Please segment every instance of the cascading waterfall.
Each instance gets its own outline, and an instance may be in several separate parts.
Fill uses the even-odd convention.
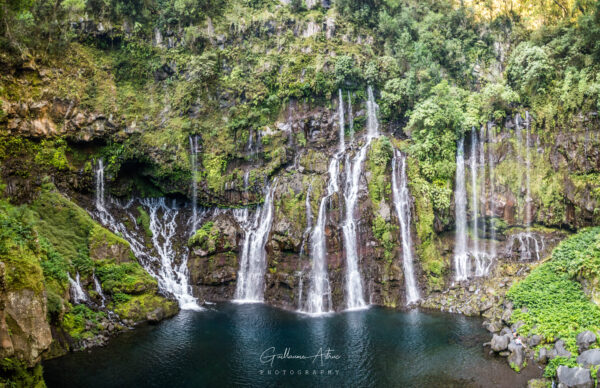
[[[470,163],[471,185],[471,201],[472,223],[472,255],[479,255],[479,231],[478,212],[479,208],[478,203],[477,178],[477,171],[478,143],[477,134],[474,128],[471,129],[471,148]]]
[[[351,138],[351,141],[353,141],[354,137],[353,115],[352,104],[352,103],[350,91],[347,91],[348,103],[349,124],[349,130]]]
[[[198,217],[197,210],[197,160],[198,140],[197,136],[189,136],[190,148],[190,157],[192,178],[191,181],[192,207],[191,232],[195,233],[197,226]]]
[[[486,177],[485,144],[486,137],[485,130],[485,126],[482,125],[480,129],[479,136],[479,164],[482,180],[480,198],[481,198],[480,205],[480,213],[483,218],[486,214],[486,186],[487,188],[485,177]],[[486,233],[486,224],[485,217],[483,221],[480,225],[481,229],[481,234],[485,239]],[[487,251],[486,246],[485,240],[482,240],[480,242],[482,252],[483,251]]]
[[[142,238],[135,236],[123,223],[116,220],[105,206],[104,179],[104,165],[100,158],[96,174],[96,210],[95,214],[102,224],[115,233],[120,235],[128,241],[134,254],[146,271],[156,278],[160,289],[172,294],[178,302],[181,309],[201,310],[191,293],[187,273],[187,263],[188,253],[186,249],[180,256],[181,260],[178,267],[175,260],[176,253],[173,247],[173,241],[177,224],[175,220],[179,212],[176,208],[167,206],[164,198],[152,199],[143,199],[139,201],[149,212],[153,246],[159,257],[155,256],[148,251]],[[123,210],[129,207],[133,201],[131,201]],[[162,217],[158,212],[162,211]]]
[[[312,180],[308,188],[305,200],[305,205],[306,219],[307,225],[303,233],[302,242],[299,254],[299,257],[302,258],[305,256],[306,246],[307,240],[309,239],[313,224],[313,217],[311,205],[310,201],[310,197],[312,190]],[[299,281],[298,304],[298,310],[301,311],[302,310],[303,296],[303,287],[304,281],[303,276],[304,274],[302,270],[298,272]]]
[[[75,280],[68,274],[68,279],[70,284],[71,296],[75,304],[86,303],[89,301],[87,294],[84,291],[80,281],[80,275],[77,271]]]
[[[147,208],[150,219],[149,227],[152,234],[152,243],[158,254],[160,259],[160,265],[155,273],[161,288],[173,294],[178,301],[181,309],[198,309],[197,300],[191,295],[190,288],[188,281],[187,264],[188,252],[186,251],[179,255],[182,261],[177,266],[176,259],[177,253],[174,246],[174,239],[177,233],[177,219],[179,211],[174,202],[171,206],[167,205],[165,198],[148,198],[140,200],[141,204]]]
[[[360,186],[360,178],[362,174],[363,164],[367,154],[368,149],[372,140],[379,136],[377,115],[378,107],[375,101],[372,88],[369,86],[367,91],[368,93],[367,110],[367,131],[365,144],[362,146],[352,161],[348,155],[346,157],[346,180],[344,189],[345,209],[345,218],[342,227],[346,260],[346,302],[348,309],[354,309],[366,307],[366,303],[364,299],[362,279],[359,270],[359,258],[357,244],[357,219],[355,214],[358,201],[358,194]]]
[[[455,210],[456,228],[454,257],[455,267],[455,281],[461,281],[466,280],[469,275],[469,263],[467,249],[467,198],[465,180],[464,140],[461,136],[457,146],[456,162],[455,197]]]
[[[338,94],[339,98],[338,109],[339,131],[339,148],[340,152],[345,152],[345,128],[344,124],[345,122],[343,101],[341,89],[338,89]]]
[[[273,216],[273,196],[276,183],[275,181],[268,189],[263,205],[256,210],[254,221],[247,229],[245,235],[240,258],[240,268],[237,281],[235,295],[235,301],[243,303],[262,302],[264,298],[264,278],[267,264],[265,247],[271,228]],[[243,217],[247,220],[247,211]]]
[[[406,171],[406,158],[398,150],[394,150],[394,157],[392,163],[392,192],[393,200],[400,226],[400,234],[402,242],[403,266],[406,290],[406,304],[409,305],[416,302],[420,299],[419,292],[413,268],[412,241],[410,230],[411,221],[410,204],[410,195],[408,189]]]
[[[525,121],[526,131],[525,145],[526,159],[526,188],[525,209],[527,209],[527,213],[524,217],[526,226],[529,230],[531,223],[531,208],[530,208],[532,200],[531,195],[531,189],[530,176],[531,168],[530,145],[530,118],[529,113],[530,112],[526,111],[526,117]]]
[[[528,231],[517,233],[512,235],[510,244],[508,244],[506,250],[509,255],[515,247],[514,246],[517,242],[521,261],[532,261],[535,255],[535,260],[540,261],[540,254],[545,248],[544,237],[538,237],[534,234]]]
[[[490,258],[493,259],[496,257],[496,233],[494,221],[495,213],[495,202],[494,198],[495,192],[495,162],[493,156],[493,150],[492,146],[494,143],[495,138],[493,132],[493,127],[492,123],[488,122],[488,157],[489,179],[490,184],[489,187],[490,194],[489,195],[489,205],[491,216],[492,221],[490,225],[490,244],[489,246]]]
[[[93,275],[94,289],[101,299],[101,307],[105,307],[106,298],[104,294],[100,283],[98,279],[94,273]]]
[[[472,238],[472,249],[469,255],[474,259],[475,269],[474,276],[478,277],[487,275],[491,264],[491,259],[486,250],[485,241],[479,237],[481,228],[481,234],[485,236],[485,222],[479,223],[479,214],[485,215],[485,201],[479,201],[480,197],[485,199],[485,154],[484,150],[485,134],[484,127],[481,127],[478,138],[476,129],[472,127],[471,136],[471,150],[470,163],[471,185],[471,196],[472,228],[471,232]],[[482,181],[481,188],[478,190],[478,180],[481,171]],[[466,264],[470,267],[470,263]]]
[[[327,268],[327,251],[325,230],[327,218],[327,206],[333,194],[339,191],[338,180],[339,156],[345,152],[344,127],[344,108],[341,89],[339,89],[338,120],[339,118],[339,152],[331,158],[328,171],[329,175],[329,179],[327,189],[327,193],[321,200],[317,220],[310,238],[311,244],[310,254],[312,264],[310,277],[311,281],[310,287],[305,307],[303,311],[310,314],[321,314],[325,312],[329,312],[333,310],[331,290]]]

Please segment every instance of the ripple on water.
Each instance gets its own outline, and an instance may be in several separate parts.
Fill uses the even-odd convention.
[[[44,374],[49,387],[153,387],[246,386],[281,386],[300,387],[311,386],[412,387],[433,386],[456,387],[524,387],[528,379],[542,374],[533,365],[519,374],[512,372],[504,359],[487,356],[481,344],[489,339],[479,320],[456,315],[413,311],[403,312],[374,307],[369,309],[315,317],[276,309],[263,304],[241,304],[227,303],[213,306],[201,312],[183,311],[174,318],[155,326],[144,326],[118,336],[105,347],[72,354],[44,362]],[[338,360],[326,360],[322,366],[309,360],[274,360],[272,368],[260,361],[261,354],[271,346],[280,354],[288,347],[293,355],[316,355],[320,348],[329,349],[342,357]],[[339,370],[338,376],[289,376],[290,370]]]

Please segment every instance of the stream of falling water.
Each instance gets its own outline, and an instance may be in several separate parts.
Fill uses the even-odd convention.
[[[367,108],[367,132],[364,144],[352,160],[346,153],[346,180],[344,189],[345,209],[345,218],[342,227],[346,260],[346,304],[348,309],[357,309],[367,307],[364,297],[362,278],[359,269],[359,263],[357,226],[358,222],[356,215],[360,185],[360,180],[366,155],[372,140],[379,136],[377,115],[378,107],[375,101],[372,88],[369,86],[367,91],[368,95]]]
[[[302,311],[310,314],[317,315],[333,311],[333,307],[331,291],[327,267],[327,256],[326,235],[325,231],[327,218],[327,207],[333,194],[339,191],[338,178],[339,158],[345,151],[345,144],[344,107],[341,88],[338,92],[339,100],[338,104],[339,134],[339,145],[338,152],[330,160],[328,171],[329,179],[327,189],[327,194],[321,199],[317,221],[310,236],[310,255],[312,264],[310,278],[310,286],[306,303]]]
[[[490,243],[489,248],[490,258],[493,260],[496,256],[496,230],[494,221],[496,209],[495,208],[495,163],[493,151],[493,144],[495,143],[494,128],[492,123],[488,122],[487,126],[488,132],[488,156],[489,178],[490,185],[489,190],[489,205],[491,217],[490,234]]]
[[[140,199],[140,203],[150,215],[150,229],[153,235],[152,240],[153,247],[158,256],[154,255],[145,245],[143,238],[138,237],[113,216],[106,206],[105,198],[104,167],[103,162],[100,158],[96,172],[96,197],[95,204],[96,210],[94,214],[103,225],[129,242],[131,248],[135,256],[146,271],[156,278],[160,289],[174,296],[178,302],[181,309],[201,310],[196,299],[191,293],[191,288],[188,283],[187,266],[188,251],[185,246],[180,253],[180,262],[177,266],[176,259],[177,253],[174,248],[174,240],[176,233],[177,218],[179,211],[175,205],[171,206],[167,205],[165,198]],[[121,209],[126,211],[133,201]],[[136,217],[131,217],[134,221]]]
[[[190,158],[192,178],[191,181],[192,207],[191,230],[192,235],[198,228],[197,224],[198,220],[197,191],[197,163],[198,141],[198,137],[194,135],[189,137],[190,147]]]
[[[472,225],[471,235],[472,241],[472,255],[479,255],[479,220],[478,213],[479,209],[478,202],[477,179],[477,172],[478,142],[476,128],[472,128],[471,133],[471,149],[470,162],[471,188],[471,203]]]
[[[469,263],[467,249],[467,198],[465,180],[464,140],[461,136],[457,146],[456,162],[455,195],[455,220],[456,220],[454,260],[455,268],[455,281],[461,281],[466,280],[469,275]]]
[[[71,296],[75,304],[86,303],[89,301],[88,297],[84,291],[80,281],[80,275],[77,271],[75,281],[69,274],[68,278],[70,285]]]
[[[406,291],[406,304],[409,305],[416,302],[420,299],[418,287],[413,268],[412,239],[410,229],[411,222],[410,203],[410,195],[408,190],[406,170],[406,157],[397,150],[394,150],[394,155],[392,163],[392,192],[393,200],[400,226],[400,235],[402,242],[403,267]]]
[[[267,188],[267,191],[264,202],[256,211],[252,225],[248,221],[248,211],[242,212],[236,216],[246,228],[243,244],[240,257],[240,266],[235,294],[235,301],[241,303],[251,303],[262,302],[264,299],[264,280],[267,265],[265,248],[271,228],[273,216],[273,196],[276,185],[275,181],[271,186]]]

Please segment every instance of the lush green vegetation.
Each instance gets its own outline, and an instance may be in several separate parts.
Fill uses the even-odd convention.
[[[563,339],[568,350],[575,356],[577,354],[576,337],[581,331],[590,330],[597,332],[600,328],[600,308],[590,300],[590,296],[585,293],[579,280],[584,279],[597,279],[600,272],[600,227],[584,229],[576,235],[564,241],[554,250],[550,259],[532,271],[530,275],[513,286],[506,295],[516,306],[511,318],[512,323],[521,321],[525,324],[518,329],[519,333],[525,335],[540,334],[546,342],[552,342],[556,339]],[[572,360],[556,359],[548,365],[545,374],[552,377],[558,365],[572,362]],[[592,291],[588,289],[588,294]]]

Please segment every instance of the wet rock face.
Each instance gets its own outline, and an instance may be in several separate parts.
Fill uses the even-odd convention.
[[[505,233],[505,239],[500,246],[499,254],[501,258],[506,260],[523,262],[532,261],[538,261],[547,257],[556,245],[568,235],[565,232],[540,229],[526,229],[517,228],[510,230]]]
[[[209,236],[193,242],[190,247],[190,256],[187,263],[190,279],[190,283],[194,289],[194,294],[202,299],[214,301],[232,300],[235,290],[235,281],[237,277],[239,248],[243,239],[244,232],[234,218],[227,214],[221,214],[212,220],[213,224]]]

